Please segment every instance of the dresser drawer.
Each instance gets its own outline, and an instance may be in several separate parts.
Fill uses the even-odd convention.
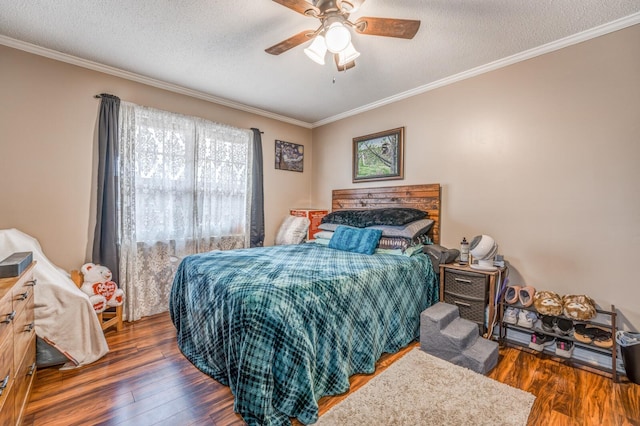
[[[36,262],[32,262],[30,266],[19,276],[0,279],[0,383],[4,383],[6,378],[6,387],[0,396],[0,426],[20,424],[31,390],[34,370],[30,369],[33,364],[35,370],[35,333],[34,310],[34,294],[36,282],[34,278],[34,273]]]
[[[16,314],[12,306],[12,295],[9,291],[0,301],[0,342],[2,342],[12,334],[12,328],[13,320]]]
[[[445,291],[444,299],[445,303],[457,306],[459,310],[460,317],[472,321],[476,322],[484,326],[485,320],[485,310],[486,306],[485,299],[481,300],[466,298],[457,295],[453,295]]]
[[[32,338],[27,347],[27,351],[21,363],[16,370],[14,386],[15,402],[15,413],[22,415],[28,401],[26,396],[29,394],[35,375],[36,367],[35,334]],[[20,424],[20,419],[15,419],[17,420],[16,424]]]
[[[36,281],[33,277],[33,268],[26,274],[20,278],[13,288],[12,292],[13,296],[13,309],[18,315],[30,304],[29,308],[33,309],[33,300],[34,288],[36,284]]]
[[[13,341],[14,345],[14,363],[16,372],[25,355],[25,353],[32,339],[35,339],[35,328],[33,302],[33,294],[31,297],[25,301],[25,305],[29,309],[24,309],[19,313],[14,321],[14,337]]]
[[[444,290],[446,293],[450,293],[468,298],[473,298],[482,300],[486,299],[489,289],[489,280],[487,276],[482,274],[477,274],[470,272],[447,269],[444,275],[445,280],[444,285]]]
[[[0,425],[15,425],[15,392],[13,386],[10,386],[5,389],[0,397]]]
[[[9,338],[0,343],[0,384],[2,387],[0,397],[0,406],[5,407],[2,409],[4,414],[4,409],[10,409],[10,412],[13,413],[13,402],[9,403],[8,399],[10,395],[14,379],[13,345],[13,339]]]

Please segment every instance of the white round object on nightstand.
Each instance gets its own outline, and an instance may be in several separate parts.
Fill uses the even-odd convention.
[[[478,264],[471,264],[470,267],[474,269],[489,271],[498,270],[493,264],[493,257],[497,254],[498,246],[494,239],[492,237],[482,234],[484,235],[477,236],[473,238],[470,244],[469,252],[473,258],[478,260]]]

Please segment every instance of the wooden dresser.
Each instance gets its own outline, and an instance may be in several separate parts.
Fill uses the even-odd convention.
[[[34,278],[35,261],[18,277],[0,279],[0,425],[18,425],[22,422],[23,416],[30,394],[36,371],[36,357],[35,346],[36,338],[34,318],[34,294],[36,282]]]

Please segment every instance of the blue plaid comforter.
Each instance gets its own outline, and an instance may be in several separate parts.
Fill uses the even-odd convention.
[[[197,368],[231,388],[235,398],[234,408],[249,425],[289,425],[291,416],[306,424],[316,422],[318,415],[317,400],[323,396],[343,393],[349,389],[349,376],[356,373],[373,373],[376,362],[383,352],[395,352],[419,336],[419,313],[438,300],[437,281],[427,256],[420,253],[411,257],[378,254],[372,255],[355,254],[310,243],[306,244],[212,252],[185,257],[177,270],[170,299],[171,318],[177,329],[178,344],[182,352]]]

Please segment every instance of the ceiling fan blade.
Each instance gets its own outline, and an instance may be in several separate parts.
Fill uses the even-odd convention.
[[[336,65],[338,71],[345,71],[352,68],[356,66],[355,60],[354,60],[343,65],[339,65],[339,56],[338,54],[334,54],[334,61]]]
[[[341,10],[345,10],[347,13],[351,13],[356,12],[365,1],[366,0],[337,0],[336,3],[337,7]]]
[[[415,36],[420,26],[420,20],[411,20],[387,18],[363,17],[358,19],[354,25],[357,32],[362,34],[411,39]]]
[[[311,40],[314,34],[315,30],[305,30],[275,45],[265,49],[266,52],[273,55],[278,55],[287,51],[292,48]]]
[[[317,16],[320,14],[320,10],[316,7],[310,3],[304,0],[272,0],[301,14],[309,16]]]

